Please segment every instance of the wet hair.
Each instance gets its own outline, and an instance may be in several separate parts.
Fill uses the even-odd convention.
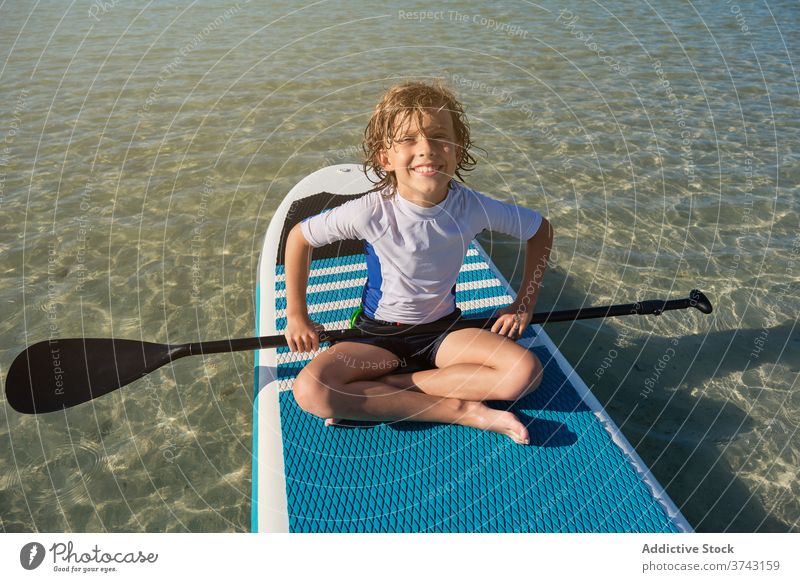
[[[386,172],[380,164],[379,153],[391,147],[398,131],[410,117],[414,116],[418,126],[422,127],[423,115],[431,110],[445,110],[451,114],[455,136],[456,156],[456,177],[463,181],[462,173],[471,171],[477,164],[469,149],[473,146],[470,136],[470,129],[463,107],[453,92],[437,79],[433,83],[417,82],[407,82],[393,86],[384,93],[376,107],[365,129],[363,145],[365,170],[372,170],[379,179],[373,191],[384,190],[391,186],[392,194],[397,184],[394,172]]]

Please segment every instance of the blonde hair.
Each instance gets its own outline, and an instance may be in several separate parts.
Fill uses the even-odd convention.
[[[380,163],[379,154],[390,147],[397,132],[409,117],[413,115],[419,127],[422,127],[423,115],[433,109],[449,111],[452,119],[455,135],[456,157],[456,176],[463,181],[462,172],[472,171],[477,162],[470,152],[472,145],[469,124],[462,106],[453,92],[437,79],[431,84],[420,82],[407,82],[393,86],[384,93],[376,107],[365,129],[363,147],[365,156],[364,165],[365,171],[372,170],[379,179],[374,190],[382,190],[390,186],[394,189],[397,184],[394,172],[386,172]]]

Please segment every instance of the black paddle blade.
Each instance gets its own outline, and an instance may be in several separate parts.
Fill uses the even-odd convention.
[[[9,403],[18,412],[31,414],[55,411],[74,406],[116,390],[183,355],[182,346],[172,347],[167,345],[120,339],[109,339],[80,338],[45,341],[34,344],[18,355],[12,364],[6,379],[6,396]]]

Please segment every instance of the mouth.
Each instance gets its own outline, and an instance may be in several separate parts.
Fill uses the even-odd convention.
[[[444,170],[444,166],[440,165],[419,165],[414,167],[409,168],[412,172],[418,175],[425,177],[431,177],[435,176],[439,174]]]

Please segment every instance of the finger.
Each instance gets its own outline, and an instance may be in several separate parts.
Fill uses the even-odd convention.
[[[323,325],[316,322],[314,322],[314,332],[312,340],[313,345],[312,346],[314,350],[318,350],[324,333],[325,333],[325,329]]]
[[[498,318],[498,319],[493,325],[490,332],[499,334],[502,328],[503,322],[502,318]]]
[[[319,349],[319,344],[322,343],[323,339],[325,336],[325,326],[320,323],[314,322],[314,349],[317,350]]]
[[[288,336],[286,337],[287,343],[288,348],[289,346],[290,352],[295,352],[297,348],[296,344],[293,338]]]
[[[515,318],[510,323],[508,333],[508,337],[511,339],[515,339],[519,334],[519,320]]]
[[[509,332],[510,328],[509,321],[508,319],[504,319],[502,326],[499,332],[499,335],[506,336]]]

